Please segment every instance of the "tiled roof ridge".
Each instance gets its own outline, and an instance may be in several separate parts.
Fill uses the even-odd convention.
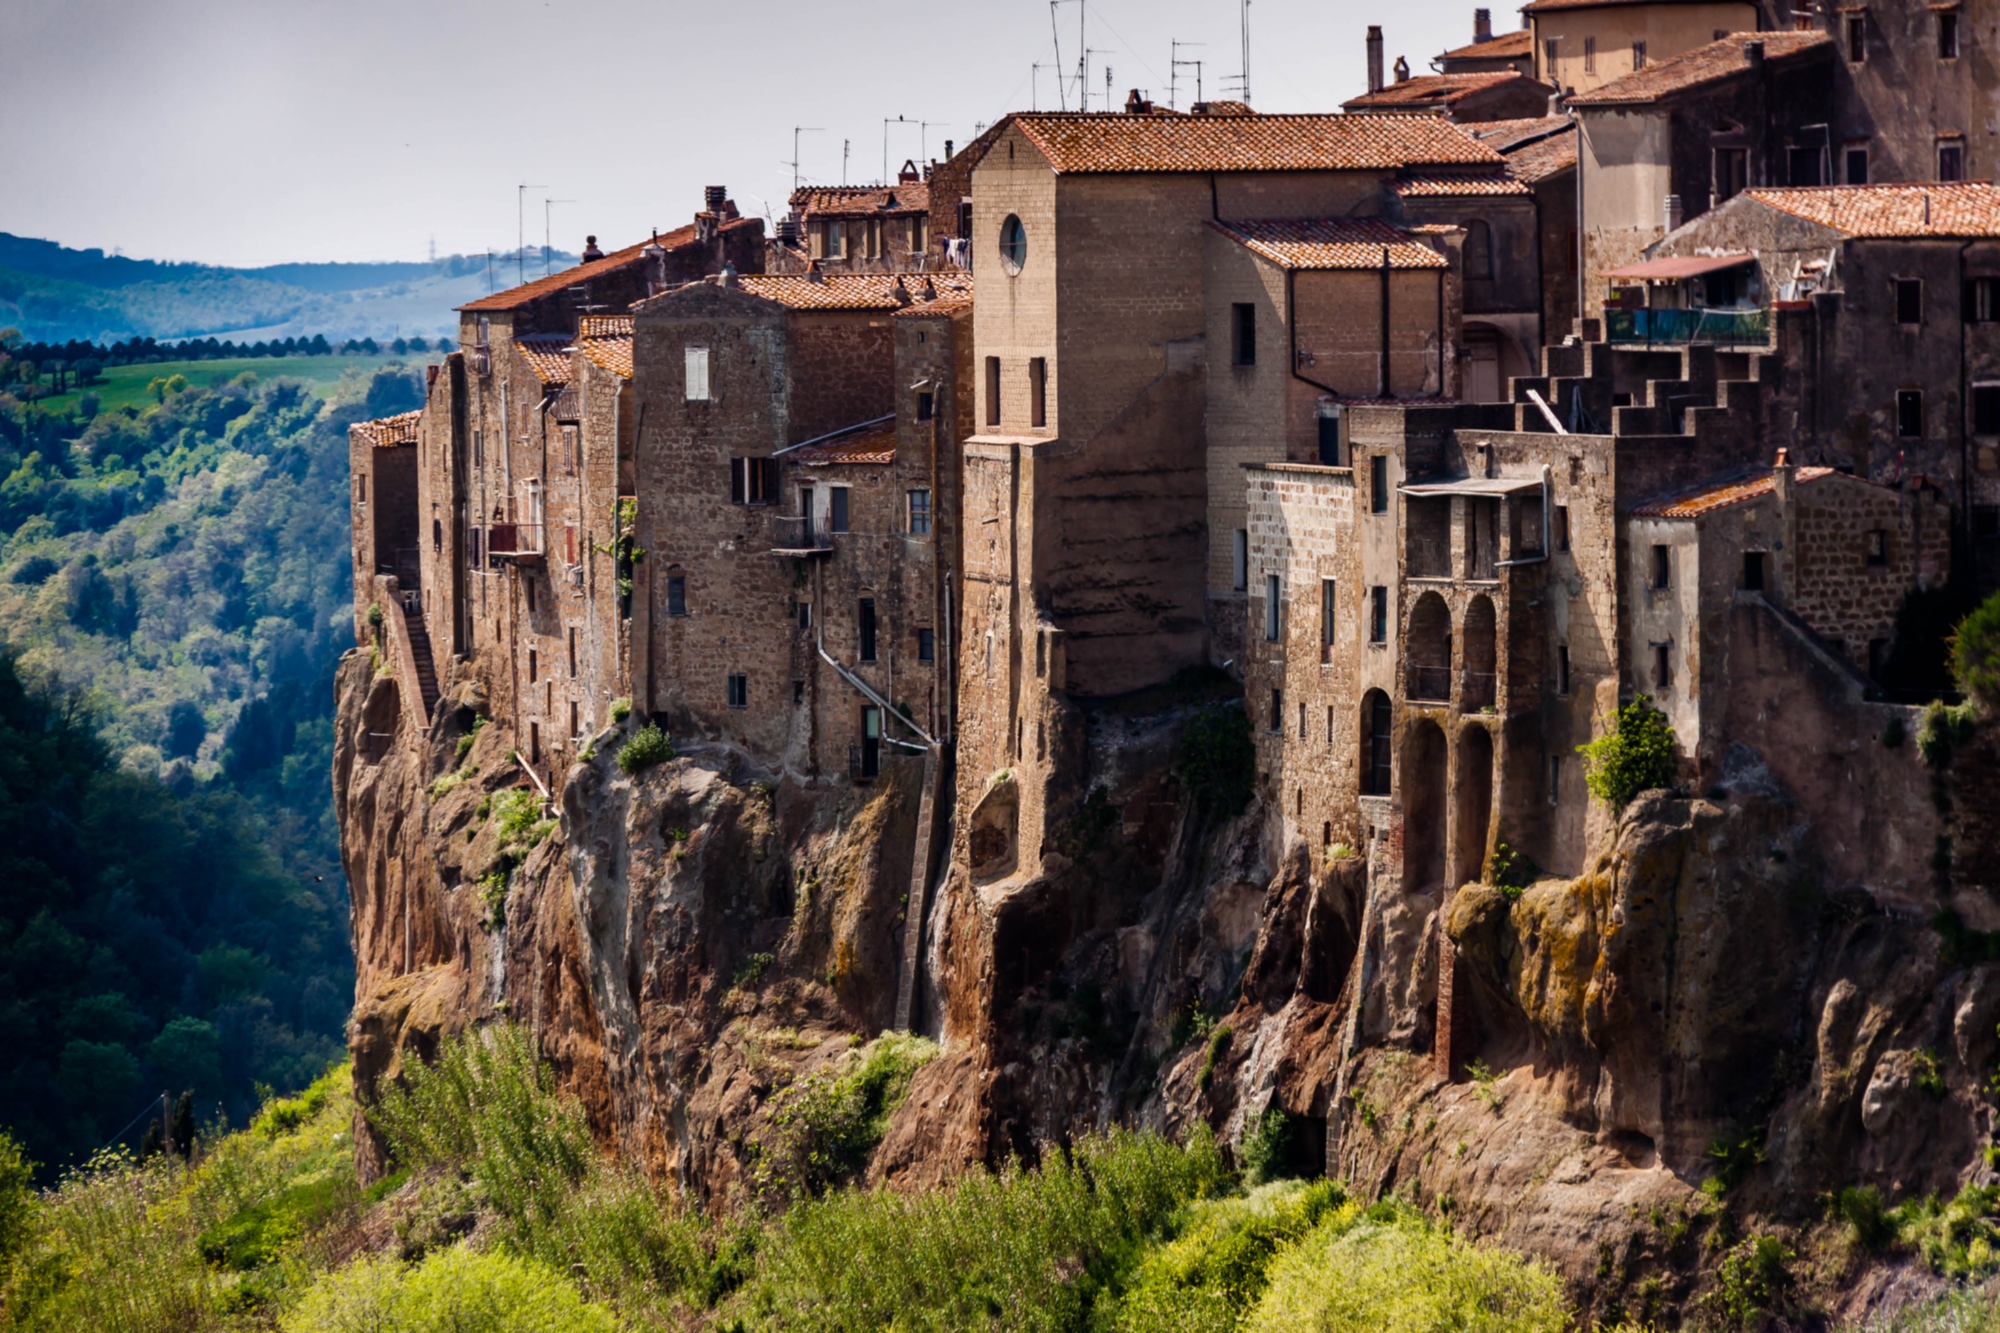
[[[1672,57],[1654,63],[1570,99],[1570,105],[1579,106],[1644,104],[1675,93],[1687,92],[1744,72],[1749,66],[1744,44],[1755,41],[1763,44],[1766,62],[1782,61],[1832,48],[1832,37],[1821,31],[1757,31],[1732,33]]]
[[[733,288],[756,299],[771,301],[794,309],[900,311],[906,308],[929,308],[923,296],[926,281],[939,299],[957,295],[970,295],[974,286],[971,273],[961,271],[918,273],[866,273],[764,274],[742,275]],[[703,283],[692,283],[633,304],[636,311]],[[899,280],[908,301],[896,299],[895,290]]]
[[[1462,128],[1440,117],[1389,113],[1290,113],[1244,116],[1153,117],[1102,112],[1013,112],[1007,122],[1029,140],[1059,174],[1182,173],[1398,169],[1403,167],[1497,163],[1500,155]]]
[[[1400,270],[1448,268],[1447,258],[1406,230],[1378,218],[1338,218],[1334,219],[1240,219],[1210,222],[1206,225],[1271,263],[1287,269],[1379,269],[1386,250],[1390,268]]]
[[[1957,182],[1908,182],[1808,187],[1753,187],[1743,193],[1760,203],[1856,239],[2000,236],[2000,186],[1989,182],[1965,181]]]
[[[603,258],[576,265],[560,272],[491,294],[456,308],[460,312],[498,311],[515,309],[532,301],[636,262],[647,245],[657,244],[670,251],[696,241],[697,226],[691,223],[607,254]],[[725,232],[742,226],[761,225],[761,219],[741,216],[722,220],[721,231]]]
[[[389,447],[414,442],[416,429],[422,416],[422,408],[353,424],[351,431],[358,433],[375,447]]]
[[[1382,88],[1347,100],[1341,104],[1345,107],[1366,107],[1376,104],[1393,105],[1410,101],[1430,99],[1448,101],[1501,84],[1516,81],[1536,82],[1516,69],[1424,74],[1386,85]]]
[[[1629,512],[1636,517],[1691,518],[1764,497],[1774,492],[1776,468],[1770,465],[1755,465],[1710,477],[1690,487],[1657,495],[1636,503]],[[1808,484],[1830,477],[1841,476],[1851,481],[1891,491],[1899,488],[1827,466],[1795,465],[1792,469],[1794,485]]]
[[[1515,54],[1526,55],[1532,52],[1532,32],[1528,29],[1522,28],[1444,52],[1437,59],[1507,58]],[[1506,45],[1510,50],[1505,52],[1489,49]]]

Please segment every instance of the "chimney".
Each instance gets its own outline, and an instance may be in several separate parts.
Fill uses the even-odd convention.
[[[582,262],[588,263],[603,258],[604,254],[597,244],[597,239],[595,235],[587,235],[586,244],[580,257]]]
[[[1492,40],[1492,31],[1491,10],[1486,8],[1475,9],[1474,20],[1474,44],[1487,42]]]
[[[1670,233],[1678,229],[1683,220],[1682,201],[1678,194],[1670,194],[1665,197],[1663,208],[1663,220],[1666,231]]]
[[[1152,110],[1152,105],[1150,101],[1141,97],[1138,89],[1132,88],[1129,93],[1124,109],[1127,114],[1136,115],[1150,114]]]
[[[947,139],[944,143],[944,161],[949,162],[954,155],[954,144],[952,140]]]
[[[727,191],[726,186],[707,186],[705,190],[705,210],[719,215],[724,211],[724,207],[727,200]]]
[[[1400,83],[1408,80],[1411,76],[1411,71],[1406,58],[1400,54],[1393,68],[1396,83]]]
[[[1370,25],[1367,29],[1366,42],[1368,81],[1368,93],[1380,92],[1384,86],[1383,61],[1383,44],[1382,31],[1379,25]]]
[[[1762,40],[1751,40],[1743,43],[1743,52],[1748,66],[1753,70],[1761,70],[1765,60],[1766,51],[1765,44]]]
[[[795,210],[776,220],[776,239],[781,243],[795,245],[800,242],[802,235],[802,221]]]

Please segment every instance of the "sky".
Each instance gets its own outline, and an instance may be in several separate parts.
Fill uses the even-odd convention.
[[[1058,105],[1057,40],[1073,109],[1080,9],[1090,53],[1090,109],[1102,109],[1107,65],[1117,106],[1134,86],[1167,100],[1172,41],[1200,70],[1206,96],[1232,96],[1241,63],[1240,0],[1057,0],[851,0],[784,4],[677,0],[479,0],[4,0],[0,19],[0,231],[147,258],[248,266],[282,262],[405,260],[542,243],[546,216],[556,246],[573,251],[592,233],[609,249],[688,222],[708,184],[725,184],[745,214],[784,212],[797,126],[800,179],[815,184],[872,181],[891,169],[926,149],[934,158],[1009,111]],[[1259,111],[1330,111],[1365,88],[1364,29],[1382,23],[1388,64],[1401,53],[1420,74],[1437,53],[1471,40],[1473,6],[1460,0],[1403,0],[1391,11],[1355,0],[1254,0],[1249,10],[1251,100]],[[1181,69],[1180,106],[1193,100],[1194,69]],[[1518,26],[1516,10],[1499,9],[1495,28]]]

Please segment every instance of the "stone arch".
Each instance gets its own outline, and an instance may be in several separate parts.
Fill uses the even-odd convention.
[[[1378,688],[1367,692],[1362,702],[1360,725],[1360,751],[1358,765],[1359,789],[1363,795],[1387,796],[1391,793],[1392,773],[1392,729],[1393,710],[1389,696]]]
[[[1405,643],[1406,696],[1412,700],[1445,701],[1451,697],[1450,672],[1452,653],[1452,629],[1450,612],[1443,598],[1436,591],[1427,591],[1420,596],[1412,607]]]
[[[1464,678],[1460,705],[1469,712],[1491,705],[1496,701],[1497,675],[1496,614],[1493,602],[1485,594],[1477,594],[1467,604],[1463,629]]]
[[[1459,735],[1457,748],[1455,845],[1453,884],[1462,884],[1478,880],[1483,872],[1492,809],[1494,749],[1491,733],[1483,725],[1472,723],[1463,727]]]
[[[1417,892],[1443,887],[1446,872],[1447,742],[1443,730],[1430,718],[1421,718],[1410,727],[1405,740],[1401,765],[1403,804],[1404,891]]]

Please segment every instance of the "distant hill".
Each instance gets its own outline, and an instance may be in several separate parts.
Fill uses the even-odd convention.
[[[228,335],[239,341],[322,334],[334,341],[357,337],[434,336],[456,331],[453,308],[515,281],[515,255],[454,255],[429,262],[283,264],[249,269],[138,259],[0,232],[0,327],[16,326],[29,341],[62,342],[74,339],[107,343],[137,336],[171,339]],[[545,261],[557,268],[575,264],[577,256],[557,250]],[[529,271],[538,271],[545,262],[538,247],[526,256]]]

